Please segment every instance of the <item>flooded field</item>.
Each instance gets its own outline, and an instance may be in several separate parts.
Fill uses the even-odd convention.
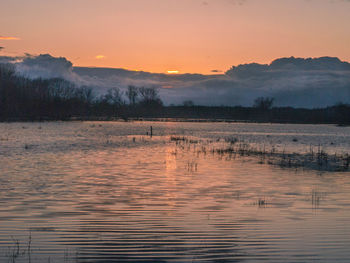
[[[232,262],[350,262],[350,173],[346,159],[350,150],[350,128],[327,125],[292,125],[223,123],[140,122],[54,122],[50,123],[0,123],[0,262]],[[297,155],[298,160],[311,153],[317,165],[321,153],[327,154],[327,162],[314,166],[296,165],[287,159]],[[333,156],[340,159],[339,164],[335,169],[327,169],[331,164]],[[242,144],[250,150],[241,154]],[[153,129],[153,137],[149,136],[151,125]],[[277,156],[282,160],[270,161]]]

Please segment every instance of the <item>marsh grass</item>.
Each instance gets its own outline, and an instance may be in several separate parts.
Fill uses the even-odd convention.
[[[256,203],[259,208],[266,208],[268,203],[265,197],[261,198],[259,198],[257,202],[258,203]]]
[[[170,141],[177,142],[177,143],[184,142],[186,144],[197,144],[201,142],[200,140],[192,139],[194,138],[189,138],[182,136],[171,136],[170,139]]]
[[[187,171],[191,173],[196,172],[197,172],[198,168],[198,163],[194,161],[188,161],[186,167]]]
[[[32,245],[32,236],[30,231],[27,241],[21,243],[19,239],[14,239],[16,238],[11,237],[12,241],[12,245],[8,247],[4,254],[0,255],[0,263],[14,263],[19,262],[24,263],[36,263],[38,259],[33,252]],[[77,250],[73,249],[73,250],[66,248],[58,258],[52,258],[52,256],[48,256],[47,258],[41,258],[39,262],[49,262],[47,263],[55,262],[70,263],[74,263],[81,262],[79,258],[79,254]]]
[[[316,151],[313,146],[310,146],[309,151],[304,153],[290,153],[283,149],[283,151],[277,151],[275,145],[270,145],[268,148],[265,143],[257,145],[230,137],[229,138],[217,139],[216,141],[208,140],[195,140],[191,138],[183,137],[171,136],[170,141],[175,142],[177,147],[182,150],[187,150],[191,149],[190,145],[195,143],[198,147],[194,147],[197,156],[202,155],[206,155],[209,153],[216,156],[220,159],[231,160],[241,157],[252,157],[258,160],[258,164],[266,164],[278,166],[282,168],[307,169],[322,171],[333,171],[342,172],[349,171],[350,161],[350,156],[348,153],[336,154],[338,153],[330,154],[325,151],[321,145],[318,145]]]
[[[316,208],[315,209],[319,208],[320,204],[320,202],[323,198],[324,200],[325,193],[320,192],[315,190],[312,190],[311,197],[312,208]]]
[[[9,247],[5,255],[6,258],[8,263],[14,263],[18,261],[19,260],[22,262],[27,261],[25,262],[31,263],[32,261],[32,256],[31,258],[32,251],[31,247],[32,241],[32,237],[30,232],[28,239],[27,243],[26,243],[22,245],[21,244],[19,240],[12,237],[13,245]]]

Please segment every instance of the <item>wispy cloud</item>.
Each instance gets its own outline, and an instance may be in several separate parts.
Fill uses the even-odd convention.
[[[20,38],[16,37],[2,36],[0,36],[0,40],[20,40]]]
[[[98,55],[94,57],[97,59],[104,59],[107,57],[103,55]]]
[[[222,70],[214,69],[210,71],[213,73],[219,73],[224,72]]]

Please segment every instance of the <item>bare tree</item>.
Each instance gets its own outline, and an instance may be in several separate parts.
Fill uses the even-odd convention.
[[[262,110],[266,110],[271,109],[274,101],[274,98],[268,97],[259,97],[255,99],[254,103],[254,107],[259,109]]]
[[[183,101],[183,106],[186,107],[190,107],[194,106],[194,102],[191,100],[187,100]]]
[[[104,95],[103,100],[104,101],[110,104],[115,106],[119,106],[123,104],[124,104],[124,102],[122,96],[122,92],[117,88],[112,88],[107,91],[107,94]]]
[[[126,91],[126,95],[128,98],[130,106],[131,105],[135,105],[137,100],[138,94],[138,88],[134,86],[128,86],[128,90]]]
[[[140,104],[144,105],[153,106],[160,106],[163,104],[159,97],[158,90],[154,88],[139,87],[138,90],[140,98]]]
[[[78,88],[76,89],[76,93],[77,97],[83,101],[84,102],[89,104],[93,102],[95,96],[94,95],[93,89],[90,87],[82,86],[84,87]]]
[[[154,88],[150,88],[140,87],[138,90],[142,101],[149,101],[156,100],[158,97],[158,93],[156,89]]]

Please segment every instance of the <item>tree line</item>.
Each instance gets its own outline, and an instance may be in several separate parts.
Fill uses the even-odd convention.
[[[94,93],[93,89],[85,86],[79,87],[63,79],[58,78],[48,79],[36,79],[32,80],[24,77],[16,75],[14,66],[9,64],[0,64],[0,120],[65,120],[73,117],[94,116],[114,116],[125,117],[132,112],[139,114],[143,112],[152,112],[164,106],[159,96],[157,89],[153,88],[129,86],[125,94],[119,88],[111,88],[105,94],[98,96]]]
[[[75,118],[81,119],[108,118],[122,118],[126,120],[130,118],[159,118],[216,119],[221,119],[241,121],[264,122],[295,123],[331,123],[345,125],[350,124],[350,105],[341,103],[330,107],[315,109],[307,109],[287,107],[273,107],[274,98],[266,97],[260,97],[255,100],[252,107],[244,107],[240,106],[230,107],[222,106],[218,107],[198,106],[191,101],[186,101],[180,106],[164,106],[159,96],[157,89],[153,88],[129,86],[125,92],[117,88],[109,89],[104,95],[96,95],[91,87],[78,87],[67,81],[59,78],[49,79],[36,79],[32,80],[15,74],[15,69],[13,65],[5,64],[0,64],[0,121],[22,121],[45,120],[69,120]]]

